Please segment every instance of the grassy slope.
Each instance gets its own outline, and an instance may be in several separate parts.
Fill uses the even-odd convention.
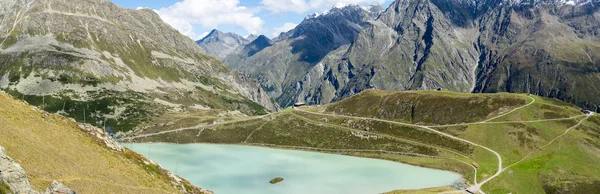
[[[0,93],[0,132],[0,145],[6,148],[7,154],[17,161],[25,170],[33,186],[38,190],[44,190],[53,180],[57,180],[69,187],[81,193],[177,193],[178,191],[170,182],[165,173],[154,165],[141,163],[143,157],[131,151],[119,152],[110,149],[103,145],[94,137],[80,130],[74,123],[63,117],[48,114],[33,109],[29,106],[21,103],[5,94]]]
[[[291,110],[286,110],[269,117],[225,125],[148,137],[140,141],[163,141],[172,142],[176,140],[191,143],[199,142],[212,143],[245,144],[326,152],[392,160],[417,165],[454,171],[463,174],[467,180],[472,182],[474,173],[470,164],[475,161],[478,165],[478,180],[482,181],[496,172],[498,161],[491,152],[420,129],[377,121],[346,117],[317,115]],[[455,126],[436,126],[435,129],[481,144],[499,152],[503,156],[504,168],[520,160],[528,154],[533,153],[527,160],[511,168],[499,177],[486,184],[483,189],[488,193],[538,193],[570,190],[587,191],[600,183],[600,167],[595,166],[600,160],[600,116],[591,117],[580,127],[543,149],[539,149],[585,118],[576,106],[555,100],[532,96],[536,100],[533,104],[491,121],[493,122],[516,121],[507,123],[478,123]],[[516,94],[468,94],[430,91],[404,92],[374,91],[370,90],[338,103],[317,107],[309,107],[304,110],[330,114],[351,115],[430,125],[477,122],[489,119],[531,102],[528,96]],[[567,118],[562,120],[532,121],[542,119],[556,119]],[[429,155],[429,157],[417,157],[413,154]],[[370,138],[358,138],[357,133],[361,136],[373,136]],[[384,150],[388,152],[375,152],[371,150]]]
[[[376,118],[409,123],[440,124],[448,124],[479,121],[497,114],[498,110],[502,111],[527,104],[527,99],[523,97],[511,94],[486,94],[476,95],[443,91],[396,92],[369,90],[358,94],[357,96],[326,106],[324,111],[332,113]]]

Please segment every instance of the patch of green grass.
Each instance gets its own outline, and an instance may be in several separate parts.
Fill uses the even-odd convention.
[[[71,117],[80,122],[84,122],[89,123],[101,128],[105,126],[110,127],[116,132],[120,131],[125,132],[130,131],[140,124],[148,121],[153,117],[159,116],[162,112],[159,106],[148,103],[147,97],[143,94],[132,92],[118,92],[107,90],[92,91],[87,93],[89,100],[84,101],[73,99],[68,91],[56,95],[42,96],[38,96],[24,95],[16,91],[12,90],[7,93],[19,99],[23,99],[30,104],[37,106],[46,111],[54,113],[61,112],[66,116]],[[104,115],[112,115],[116,113],[120,107],[125,109],[118,117],[112,118],[108,118]]]
[[[472,146],[463,142],[443,136],[433,132],[424,129],[393,124],[386,122],[371,120],[354,119],[348,118],[317,115],[298,111],[294,111],[293,113],[313,120],[317,120],[321,122],[330,123],[355,129],[371,132],[389,135],[400,138],[437,146],[450,149],[469,156],[473,151]]]
[[[206,105],[213,109],[232,110],[237,110],[243,113],[250,115],[263,115],[269,112],[262,106],[252,101],[245,98],[238,94],[233,94],[229,92],[225,91],[214,92],[208,91],[198,86],[195,91],[190,94],[186,96],[182,96],[179,100],[172,101],[178,103],[190,105],[197,104],[201,104]],[[195,98],[189,98],[193,96]]]
[[[437,93],[430,91],[417,92],[419,91],[402,92],[380,91],[368,90],[348,99],[326,106],[325,110],[332,113],[356,116],[370,117],[395,121],[414,123],[437,124],[450,124],[480,121],[499,113],[500,109],[507,109],[525,105],[528,101],[522,96],[506,94],[479,95],[447,92],[447,91]]]
[[[2,180],[0,180],[0,194],[8,194],[12,193],[12,192],[9,185],[8,185]]]
[[[537,101],[532,105],[527,107],[516,111],[505,116],[494,120],[495,121],[521,121],[532,120],[547,119],[566,118],[574,116],[581,115],[580,108],[570,104],[554,99],[550,99],[532,95],[531,97]]]
[[[226,125],[217,128],[213,128],[190,130],[174,133],[163,134],[156,136],[141,139],[142,142],[170,142],[179,141],[179,143],[221,143],[238,144],[242,143],[263,144],[267,144],[289,146],[299,146],[316,148],[335,149],[353,149],[384,150],[408,153],[415,153],[435,156],[439,154],[437,149],[425,146],[401,141],[372,133],[368,134],[339,127],[335,127],[309,122],[289,113],[279,113],[266,120],[255,120]],[[370,134],[371,138],[367,138]]]
[[[284,178],[278,177],[276,178],[275,178],[269,181],[269,183],[274,184],[276,184],[280,182],[284,181]]]
[[[3,49],[6,49],[12,46],[17,43],[17,39],[16,36],[12,35],[9,36],[5,38],[7,39],[5,39],[3,44],[1,45]],[[3,42],[1,41],[0,41],[0,42]],[[0,39],[1,40],[3,39]]]

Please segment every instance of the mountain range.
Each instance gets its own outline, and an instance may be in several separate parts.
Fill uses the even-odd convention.
[[[208,54],[222,60],[228,55],[240,48],[250,43],[259,37],[255,35],[251,35],[246,38],[243,37],[234,33],[224,33],[220,31],[215,29],[215,30],[211,31],[207,36],[200,40],[195,42],[202,47]]]
[[[117,131],[128,131],[151,118],[172,111],[179,111],[183,109],[202,110],[240,111],[247,115],[261,114],[278,108],[255,80],[234,71],[221,62],[207,55],[204,50],[193,41],[162,21],[158,14],[148,9],[136,10],[121,8],[106,0],[61,1],[45,0],[7,0],[0,3],[0,88],[17,97],[51,112],[55,112],[100,126],[111,126]]]
[[[462,92],[483,93],[507,92],[528,93],[565,100],[583,107],[600,111],[600,54],[600,0],[489,0],[477,1],[455,0],[426,0],[404,1],[397,0],[384,11],[378,6],[367,7],[353,6],[334,8],[326,13],[307,16],[303,22],[295,28],[273,39],[273,43],[259,52],[250,54],[242,50],[229,54],[224,61],[233,68],[259,81],[264,89],[282,106],[288,106],[296,102],[306,102],[312,104],[324,104],[343,99],[369,88],[392,90],[418,90],[445,89]]]

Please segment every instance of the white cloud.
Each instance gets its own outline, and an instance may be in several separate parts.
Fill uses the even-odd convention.
[[[202,39],[208,35],[209,35],[209,32],[204,32],[196,39],[193,40],[198,40]]]
[[[262,0],[261,3],[265,8],[271,11],[276,13],[285,12],[289,12],[304,13],[311,10],[317,10],[328,9],[332,7],[339,7],[351,4],[381,4],[387,1],[385,0]]]
[[[269,10],[276,13],[283,12],[293,12],[302,13],[307,11],[310,10],[310,7],[306,1],[307,0],[262,0],[261,3],[263,5]]]
[[[272,35],[273,37],[277,37],[280,33],[284,32],[288,32],[288,31],[293,29],[299,24],[289,23],[285,23],[285,24],[279,27],[277,27],[273,29],[273,33]]]
[[[253,34],[260,32],[264,21],[259,17],[255,16],[256,10],[250,9],[244,6],[239,6],[239,0],[184,0],[166,8],[162,8],[157,11],[163,20],[178,30],[183,34],[188,36],[195,40],[201,38],[201,34],[199,37],[195,32],[193,26],[197,24],[206,29],[213,29],[220,25],[233,25],[242,27],[249,33]]]

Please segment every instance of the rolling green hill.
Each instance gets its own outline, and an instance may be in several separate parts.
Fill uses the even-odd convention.
[[[596,115],[584,115],[576,106],[553,99],[519,94],[470,94],[439,91],[419,91],[399,92],[368,90],[348,99],[328,105],[290,109],[260,117],[239,118],[221,122],[180,124],[178,128],[167,126],[164,130],[142,131],[124,141],[147,142],[209,143],[239,144],[315,151],[391,160],[416,165],[453,171],[463,174],[468,188],[478,184],[486,193],[587,193],[595,191],[600,182],[600,168],[596,165],[600,160],[600,117]],[[443,190],[448,188],[422,190],[428,192]],[[395,191],[399,193],[408,191]]]

